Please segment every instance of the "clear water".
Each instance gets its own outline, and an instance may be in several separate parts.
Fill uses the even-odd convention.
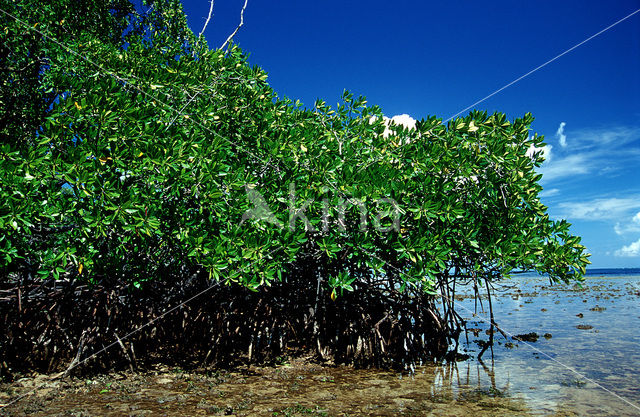
[[[520,275],[509,280],[493,299],[494,313],[498,325],[510,336],[534,332],[540,336],[536,342],[523,342],[505,338],[496,332],[493,354],[488,349],[483,356],[483,364],[474,359],[457,364],[460,385],[475,386],[482,390],[524,400],[534,415],[589,415],[640,416],[640,269],[628,270],[590,270],[582,287],[560,284],[551,286],[547,278],[533,275]],[[472,332],[467,332],[468,344],[462,335],[460,351],[475,356],[481,351],[477,340],[487,340],[488,313],[483,313],[478,303],[478,314],[474,317],[475,303],[471,297],[455,303],[465,319],[469,320],[468,327],[476,329],[477,336]],[[482,304],[488,310],[486,298]],[[542,337],[548,332],[552,338]]]
[[[487,349],[481,362],[475,358],[480,351],[479,342],[488,340],[486,314],[478,307],[478,315],[474,316],[474,299],[468,296],[456,302],[458,311],[469,320],[468,328],[474,329],[461,337],[460,351],[472,355],[470,360],[419,367],[413,375],[387,371],[354,369],[350,367],[326,367],[304,361],[275,367],[250,368],[234,372],[192,373],[165,368],[145,373],[109,374],[89,380],[50,380],[45,376],[26,378],[12,385],[0,386],[0,403],[7,403],[15,396],[25,392],[35,392],[11,408],[0,408],[0,415],[189,415],[232,413],[239,416],[268,415],[372,415],[381,416],[414,415],[487,417],[544,415],[563,416],[640,416],[640,270],[590,270],[582,288],[563,284],[550,286],[546,278],[533,275],[521,275],[505,283],[493,298],[496,321],[510,336],[534,332],[540,336],[536,342],[522,342],[496,334],[493,354]]]

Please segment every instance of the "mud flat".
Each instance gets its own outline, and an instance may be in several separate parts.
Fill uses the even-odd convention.
[[[160,368],[145,373],[109,374],[86,379],[68,378],[51,382],[45,375],[26,379],[2,387],[2,401],[39,387],[35,392],[14,405],[0,410],[0,415],[9,416],[29,415],[36,416],[94,416],[98,415],[117,416],[125,415],[138,416],[226,415],[247,416],[343,416],[368,415],[383,416],[402,415],[411,416],[426,415],[441,416],[458,415],[495,416],[503,415],[530,416],[523,401],[511,399],[501,391],[469,386],[460,390],[455,384],[441,384],[452,379],[448,372],[454,371],[453,367],[422,367],[412,377],[392,372],[357,370],[347,367],[326,367],[299,360],[274,367],[253,367],[231,372],[185,372],[179,369]]]
[[[461,336],[460,353],[469,355],[469,360],[419,367],[414,374],[374,370],[357,370],[349,367],[320,365],[308,359],[283,359],[277,366],[240,368],[232,371],[214,370],[189,371],[162,366],[142,372],[115,373],[53,380],[47,375],[31,375],[10,383],[0,384],[0,404],[6,404],[23,394],[30,393],[19,401],[0,409],[0,416],[181,416],[185,415],[288,416],[399,416],[580,416],[584,415],[635,416],[640,415],[640,321],[640,275],[613,277],[589,277],[582,286],[550,286],[543,277],[522,277],[508,283],[497,293],[495,304],[497,322],[507,334],[507,339],[496,332],[493,353],[487,351],[480,362],[475,357],[488,338],[486,316],[471,298],[461,295],[457,302],[469,322],[467,334]]]

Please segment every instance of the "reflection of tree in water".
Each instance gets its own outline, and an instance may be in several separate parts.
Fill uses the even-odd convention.
[[[434,366],[430,368],[433,374],[433,383],[430,388],[430,395],[433,400],[452,400],[473,401],[484,397],[497,398],[509,398],[509,381],[503,386],[497,386],[494,368],[495,364],[493,358],[488,364],[481,360],[470,362],[472,361],[458,362],[452,361],[438,366]]]

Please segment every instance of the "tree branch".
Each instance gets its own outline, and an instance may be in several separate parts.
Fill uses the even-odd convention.
[[[195,56],[196,51],[199,44],[200,39],[203,35],[210,21],[213,14],[213,10],[214,0],[210,0],[210,6],[207,18],[203,27],[199,34],[196,42],[195,47],[192,52],[192,56]]]
[[[209,9],[208,16],[202,29],[198,36],[198,38],[203,35],[211,19],[213,10],[214,0],[211,0],[210,3],[210,7]]]
[[[233,32],[222,45],[219,49],[224,49],[237,33],[244,23],[244,13],[247,6],[248,0],[245,0],[245,1],[240,14],[240,22],[239,24]]]

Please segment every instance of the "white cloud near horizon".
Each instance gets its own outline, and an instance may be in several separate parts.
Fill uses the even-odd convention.
[[[568,146],[566,141],[567,137],[564,133],[564,128],[567,124],[565,122],[561,122],[556,132],[556,137],[559,141],[560,146],[564,148],[564,147]]]
[[[633,224],[622,224],[619,222],[617,222],[614,227],[614,230],[617,235],[621,236],[627,234],[635,233],[640,232],[640,226]]]
[[[620,125],[606,128],[583,129],[573,132],[572,137],[576,140],[572,140],[572,144],[577,143],[579,148],[598,147],[613,145],[613,147],[619,147],[639,138],[640,138],[640,126],[624,126]]]
[[[385,138],[392,134],[390,127],[391,124],[399,125],[411,130],[415,129],[416,124],[416,120],[411,117],[410,115],[406,114],[402,114],[400,115],[396,115],[391,118],[384,116],[383,115],[383,119],[386,125],[385,131],[382,133]]]
[[[624,246],[616,251],[614,255],[618,257],[640,257],[640,239],[636,240],[638,241],[633,242],[628,245]]]
[[[389,119],[385,117],[385,121],[389,120],[395,124],[397,125],[401,125],[409,129],[415,129],[416,124],[416,120],[411,117],[410,115],[406,114],[399,114],[401,115],[396,115]]]

